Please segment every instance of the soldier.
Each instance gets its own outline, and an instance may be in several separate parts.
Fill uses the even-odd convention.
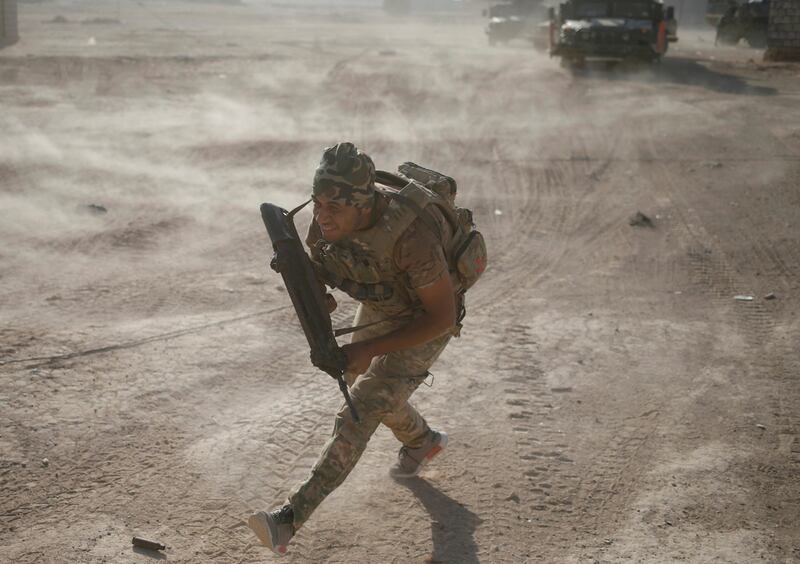
[[[447,434],[433,429],[408,401],[456,331],[456,313],[462,307],[449,271],[445,250],[450,248],[453,233],[442,211],[434,205],[413,209],[415,205],[394,197],[384,186],[376,185],[376,173],[372,158],[347,141],[326,149],[315,175],[312,189],[313,217],[306,241],[322,279],[360,301],[354,325],[366,327],[355,332],[351,343],[343,347],[349,363],[345,376],[360,422],[355,422],[345,404],[336,415],[333,432],[307,479],[292,490],[283,508],[253,514],[247,522],[262,543],[278,554],[286,554],[288,542],[318,506],[351,472],[380,422],[387,426],[403,445],[390,474],[397,478],[413,477],[447,446]],[[330,311],[336,308],[335,300],[329,295]]]

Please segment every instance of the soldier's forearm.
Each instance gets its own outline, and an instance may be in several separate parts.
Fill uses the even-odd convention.
[[[427,312],[412,320],[406,325],[388,334],[361,342],[373,357],[396,351],[414,347],[432,340],[451,330],[455,323],[454,316],[432,314]]]

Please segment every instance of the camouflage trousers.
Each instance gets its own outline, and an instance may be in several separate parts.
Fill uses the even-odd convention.
[[[381,423],[387,426],[403,445],[413,448],[421,446],[431,431],[426,421],[407,400],[426,377],[428,370],[442,352],[452,336],[448,333],[431,341],[412,348],[394,352],[374,358],[368,370],[361,376],[346,375],[354,405],[360,417],[360,422],[355,423],[345,403],[336,415],[333,432],[307,479],[292,490],[288,501],[293,507],[295,529],[301,527],[323,500],[343,482],[358,461],[372,435]],[[387,322],[355,332],[353,343],[384,334],[398,327],[396,322]],[[384,315],[361,304],[354,322],[356,326],[384,319]]]

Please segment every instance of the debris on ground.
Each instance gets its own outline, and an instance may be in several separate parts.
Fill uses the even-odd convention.
[[[753,301],[754,297],[751,295],[737,295],[733,298],[737,301]]]
[[[164,550],[167,548],[164,544],[154,541],[134,536],[132,540],[133,546],[150,550]]]
[[[629,220],[629,225],[636,227],[646,227],[653,228],[655,227],[653,221],[646,215],[639,211],[637,211]]]
[[[504,499],[507,501],[513,501],[514,503],[518,503],[520,502],[520,498],[519,497],[516,493],[513,493],[506,498]]]
[[[762,430],[766,430],[766,426],[762,424],[756,424],[756,427]]]
[[[83,206],[79,206],[79,211],[87,212],[93,215],[100,215],[104,214],[108,211],[106,207],[102,205],[91,203]]]
[[[84,19],[81,23],[85,25],[121,25],[122,22],[118,19],[115,18],[99,17]]]

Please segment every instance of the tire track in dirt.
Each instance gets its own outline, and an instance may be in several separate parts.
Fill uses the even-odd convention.
[[[796,324],[787,326],[780,324],[774,312],[757,296],[751,301],[734,301],[733,296],[748,293],[748,287],[743,287],[722,243],[709,232],[697,207],[680,189],[674,173],[667,165],[656,167],[668,198],[679,216],[689,250],[688,257],[695,284],[710,297],[719,315],[734,325],[743,337],[742,352],[746,353],[748,372],[753,376],[744,383],[737,379],[734,383],[744,396],[768,403],[759,420],[767,422],[771,432],[768,440],[773,454],[749,462],[752,475],[769,473],[774,481],[782,476],[795,474],[800,466],[800,417],[794,408],[800,401],[800,394],[795,383],[800,364],[795,345],[800,341],[800,329]],[[796,264],[788,263],[771,243],[760,236],[760,231],[744,222],[731,239],[747,242],[747,263],[752,271],[768,272],[785,288],[790,288],[798,268]],[[787,513],[797,513],[797,486],[780,481],[779,490],[762,491],[759,495],[784,500],[782,505]],[[784,528],[773,533],[783,537],[782,545],[791,545],[792,533]],[[758,495],[758,486],[754,484],[754,495]]]
[[[613,157],[613,146],[609,158],[595,171],[585,171],[586,150],[580,141],[581,158],[569,162],[557,161],[540,168],[504,157],[497,142],[492,143],[491,171],[483,182],[496,181],[498,197],[490,201],[489,209],[510,210],[509,217],[502,216],[492,229],[502,254],[493,256],[492,271],[499,271],[502,278],[477,295],[476,305],[482,319],[491,324],[496,319],[510,319],[511,325],[500,330],[500,338],[493,348],[494,371],[501,375],[502,389],[498,399],[505,407],[506,422],[494,422],[493,428],[509,429],[520,477],[527,486],[509,499],[506,488],[484,485],[479,490],[479,507],[491,507],[490,536],[495,539],[510,533],[528,535],[531,528],[537,528],[537,551],[555,554],[570,546],[572,539],[560,532],[564,520],[572,514],[576,488],[580,481],[562,434],[555,427],[557,422],[552,413],[555,400],[537,363],[534,339],[528,326],[518,320],[509,304],[522,298],[521,292],[534,289],[555,270],[570,248],[567,235],[577,231],[584,216],[582,206],[592,187],[569,182],[579,176],[603,173]],[[545,244],[535,244],[542,231],[552,234]],[[504,554],[502,558],[520,561],[525,556]],[[500,285],[514,290],[497,293],[496,287]]]
[[[264,421],[264,407],[257,407],[251,420],[224,421],[219,432],[227,444],[215,446],[208,423],[197,424],[190,416],[196,410],[203,422],[202,409],[178,409],[170,398],[181,398],[182,378],[163,390],[155,390],[154,403],[139,381],[126,382],[126,386],[116,387],[115,398],[122,412],[130,412],[139,401],[154,406],[147,416],[149,437],[169,436],[174,446],[151,449],[143,429],[136,431],[138,416],[129,414],[121,420],[116,434],[140,436],[146,443],[115,445],[103,434],[92,434],[95,448],[76,457],[74,462],[60,465],[61,472],[68,476],[81,477],[75,486],[62,485],[60,494],[47,487],[48,497],[40,498],[48,508],[54,499],[61,505],[81,498],[86,490],[80,486],[81,480],[90,479],[96,510],[105,511],[126,500],[128,511],[140,506],[142,514],[154,514],[172,538],[175,546],[203,555],[201,561],[234,562],[225,549],[231,531],[243,528],[243,518],[252,508],[274,506],[288,476],[309,468],[319,446],[311,438],[319,436],[319,427],[330,420],[334,402],[338,402],[338,391],[328,377],[295,375],[293,367],[305,365],[294,351],[303,350],[302,334],[278,332],[270,339],[271,359],[268,371],[280,377],[269,385],[269,403],[273,407]],[[197,489],[220,493],[218,499],[193,510],[192,518],[188,519],[181,507],[165,506],[163,501],[153,499],[153,492],[183,489],[189,497]],[[272,461],[266,469],[254,461],[225,464],[219,460],[234,460],[232,450],[237,450],[245,439],[255,437],[261,439],[254,448],[264,460]],[[212,401],[214,411],[226,412],[249,403],[237,394],[226,394],[225,406]],[[12,510],[7,519],[25,522],[36,502]],[[188,460],[176,466],[175,460],[180,444],[186,444]],[[251,542],[249,531],[240,530],[242,543]],[[98,470],[97,452],[105,452],[103,462]],[[62,388],[60,397],[67,399],[72,392]],[[186,382],[188,391],[198,388],[196,382]],[[135,465],[130,465],[131,450],[137,453]],[[224,477],[222,485],[214,483],[214,476]],[[297,429],[287,440],[286,428]],[[126,349],[111,354],[131,355]],[[287,383],[290,389],[276,395]],[[264,426],[273,430],[267,434],[262,433]],[[242,489],[241,484],[247,484],[251,487]],[[114,409],[107,401],[106,409]],[[128,491],[120,497],[120,489]],[[208,362],[201,362],[208,371]],[[133,401],[124,398],[133,394]]]
[[[555,392],[548,387],[543,371],[539,368],[534,347],[536,343],[530,327],[517,323],[504,329],[496,367],[499,373],[510,425],[516,445],[515,451],[518,456],[522,479],[527,486],[521,497],[518,518],[523,529],[533,528],[539,550],[546,552],[563,546],[564,540],[556,538],[561,524],[573,511],[573,494],[576,477],[572,458],[562,432],[557,429],[557,422],[552,413]]]
[[[537,536],[539,550],[553,558],[562,557],[581,535],[594,533],[606,519],[613,518],[625,507],[634,493],[641,463],[650,454],[652,439],[660,425],[659,409],[652,410],[653,415],[634,421],[613,422],[607,443],[593,445],[587,462],[575,463],[561,434],[555,428],[557,420],[552,414],[555,390],[549,389],[540,369],[536,375],[536,353],[530,349],[533,341],[529,328],[517,321],[503,339],[504,346],[497,355],[499,370],[509,370],[503,377],[505,400],[512,410],[508,415],[513,422],[521,467],[528,467],[524,474],[529,483],[528,493],[533,499],[519,506],[531,515],[524,520],[542,530]],[[576,185],[569,191],[563,187],[551,196],[562,199],[557,204],[550,200],[534,203],[553,224],[549,225],[562,237],[562,246],[551,251],[552,262],[529,277],[520,277],[520,289],[533,288],[555,270],[572,244],[586,253],[595,242],[609,244],[609,235],[618,244],[620,255],[634,254],[633,235],[619,229],[619,216],[604,221],[597,218],[592,196],[601,198],[599,181],[615,161],[620,137],[614,137],[609,144],[604,143],[602,132],[590,128],[588,132],[577,135],[569,170]],[[610,146],[609,154],[593,169],[583,163],[595,163],[586,147]],[[515,296],[508,296],[493,307],[495,312]],[[542,219],[523,212],[521,222]],[[521,207],[530,206],[533,199],[523,194]],[[502,500],[494,499],[493,510],[502,512]],[[536,184],[537,194],[551,177],[546,172],[544,185]],[[569,532],[563,524],[569,519],[575,532]],[[659,405],[663,406],[674,398],[666,395]],[[561,213],[553,214],[553,206],[562,205]],[[639,275],[634,272],[631,285],[636,286]],[[531,263],[514,257],[530,270]],[[501,366],[505,358],[511,363],[505,367]],[[509,319],[515,319],[514,313],[507,311]],[[501,522],[513,520],[507,514]]]
[[[223,512],[227,516],[226,525],[221,531],[234,531],[241,544],[246,546],[243,559],[250,558],[263,552],[242,519],[255,509],[270,509],[282,503],[290,488],[310,471],[328,435],[325,428],[332,425],[332,419],[341,402],[337,386],[328,376],[311,367],[306,358],[307,347],[293,311],[284,312],[277,327],[296,326],[296,330],[286,333],[291,336],[283,348],[293,352],[287,355],[271,346],[269,373],[283,376],[276,383],[289,378],[287,393],[273,398],[272,386],[246,392],[250,397],[231,398],[229,404],[236,419],[223,425],[221,437],[215,438],[216,452],[206,452],[203,444],[195,446],[194,457],[202,459],[214,458],[219,466],[214,472],[225,477],[226,486],[219,491]],[[293,555],[301,560],[313,545],[319,532],[312,523],[296,537]],[[355,310],[354,304],[348,301],[341,304],[332,316],[335,326],[351,323]],[[199,532],[210,538],[215,529],[187,530],[187,539]],[[252,400],[268,393],[268,411]],[[208,552],[207,557],[220,562],[227,560]],[[201,515],[195,524],[201,527],[204,521]],[[218,508],[210,511],[210,517],[219,513]],[[225,538],[217,531],[223,547]],[[239,461],[241,449],[247,454]],[[318,552],[311,548],[311,555]]]
[[[543,169],[526,168],[500,156],[496,142],[492,148],[496,173],[491,175],[500,178],[500,197],[514,197],[516,206],[506,233],[501,232],[502,249],[515,249],[499,257],[500,266],[510,265],[510,271],[503,271],[503,285],[516,289],[498,296],[494,286],[479,301],[481,317],[490,324],[495,319],[510,319],[513,325],[504,329],[492,355],[496,361],[493,369],[503,374],[502,398],[507,408],[508,423],[494,423],[494,427],[511,428],[522,478],[528,483],[518,507],[510,506],[507,492],[481,487],[480,505],[491,507],[491,537],[495,538],[509,530],[521,530],[524,536],[531,527],[537,527],[537,550],[553,555],[563,554],[574,543],[574,535],[563,531],[566,518],[576,523],[575,506],[580,507],[579,522],[588,528],[600,520],[612,498],[615,505],[625,504],[618,491],[620,482],[630,483],[636,467],[635,460],[645,454],[643,447],[656,428],[656,422],[642,430],[641,422],[613,430],[611,442],[595,450],[601,454],[584,467],[576,467],[562,433],[556,429],[557,420],[552,413],[559,390],[551,390],[538,366],[531,328],[520,322],[509,304],[522,296],[518,292],[533,289],[553,272],[575,242],[570,237],[582,237],[587,223],[591,230],[587,237],[590,242],[609,234],[617,225],[617,221],[591,221],[594,210],[589,199],[596,187],[596,183],[615,159],[616,142],[611,142],[609,154],[591,171],[585,163],[591,163],[584,138],[577,138],[577,158],[566,162],[558,161]],[[543,226],[554,233],[555,245],[543,248],[541,264],[531,264],[530,257],[513,242],[536,236]],[[575,178],[590,178],[587,183]],[[566,178],[575,179],[572,187]]]

